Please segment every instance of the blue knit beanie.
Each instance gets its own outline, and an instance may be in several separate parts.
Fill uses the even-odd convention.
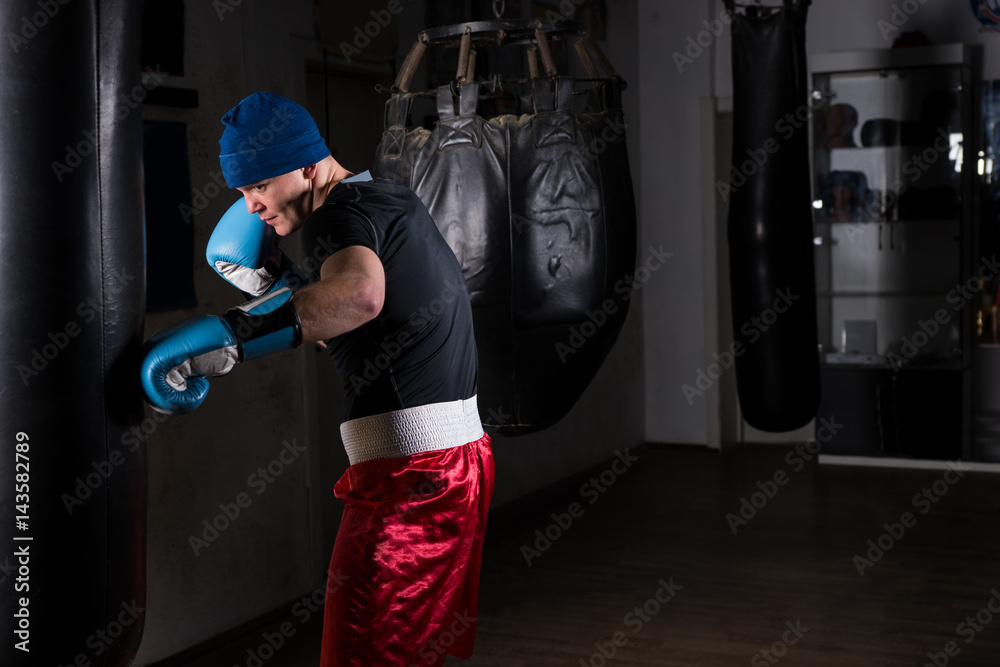
[[[267,92],[257,92],[245,98],[221,118],[225,127],[220,142],[220,162],[227,185],[232,188],[254,184],[269,178],[291,172],[297,169],[320,161],[331,154],[309,112],[298,104],[281,96]]]

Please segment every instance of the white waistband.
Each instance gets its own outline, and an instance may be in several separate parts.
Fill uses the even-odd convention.
[[[440,450],[462,445],[480,439],[484,433],[477,407],[477,396],[468,399],[424,405],[356,419],[345,422],[340,427],[343,442],[351,465],[372,459],[403,457],[423,452]]]

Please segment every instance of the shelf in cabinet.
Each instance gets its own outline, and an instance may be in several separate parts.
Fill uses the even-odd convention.
[[[821,369],[837,370],[890,371],[896,374],[903,372],[908,373],[912,372],[919,373],[933,371],[958,373],[967,370],[968,366],[962,363],[960,359],[946,360],[948,359],[922,360],[918,362],[910,362],[898,367],[893,366],[888,360],[883,362],[858,360],[854,361],[847,360],[852,356],[889,359],[884,355],[850,355],[843,353],[832,352],[827,354],[820,361]],[[844,361],[833,361],[829,359],[839,357]]]
[[[815,149],[819,152],[828,152],[832,154],[842,152],[847,153],[865,151],[875,151],[893,149],[915,150],[921,152],[929,148],[937,149],[933,141],[927,143],[889,144],[870,146],[855,146],[835,147],[831,148],[827,147],[819,147]]]
[[[868,71],[894,70],[908,68],[921,68],[933,66],[968,65],[973,62],[972,47],[961,43],[951,43],[914,47],[903,49],[878,49],[843,51],[837,51],[812,55],[810,68],[814,74],[862,73]]]
[[[947,288],[939,291],[921,291],[917,292],[909,291],[905,292],[899,291],[864,291],[860,290],[842,291],[833,291],[825,290],[816,292],[817,297],[844,298],[929,298],[944,297],[948,292]]]
[[[940,141],[936,143],[916,145],[895,145],[823,149],[818,152],[828,154],[830,171],[857,171],[865,173],[873,189],[886,189],[897,178],[909,187],[918,187],[919,183],[930,180],[947,182],[948,178],[961,172],[956,172],[951,157],[952,148],[949,142],[943,149]],[[932,152],[928,157],[928,148]],[[877,180],[885,177],[886,181]]]
[[[843,221],[821,220],[814,220],[814,224],[821,225],[882,225],[903,224],[907,225],[926,224],[938,225],[959,223],[961,221],[956,217],[950,218],[928,218],[897,220],[853,220]]]

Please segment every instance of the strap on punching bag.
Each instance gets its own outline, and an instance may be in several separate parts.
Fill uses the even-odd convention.
[[[409,97],[398,96],[391,99],[386,106],[385,134],[383,136],[383,140],[386,158],[399,158],[403,150],[406,132],[406,122],[411,102]]]
[[[810,173],[808,126],[792,125],[785,119],[800,116],[808,101],[804,38],[808,0],[785,0],[784,7],[745,6],[745,13],[735,12],[736,3],[726,2],[732,16],[734,97],[733,110],[733,149],[730,176],[728,234],[734,339],[746,352],[736,357],[737,388],[744,417],[753,427],[767,431],[787,431],[806,425],[816,414],[820,391]]]
[[[476,116],[478,83],[464,83],[459,86],[459,107],[457,115],[455,108],[455,98],[450,85],[445,85],[438,88],[437,95],[437,108],[440,120],[449,120],[457,117],[465,117]]]

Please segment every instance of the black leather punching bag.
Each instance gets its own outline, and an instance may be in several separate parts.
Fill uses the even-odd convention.
[[[407,75],[417,68],[413,57],[408,58],[387,107],[387,130],[377,151],[375,173],[409,186],[422,199],[462,266],[472,304],[480,366],[478,401],[483,422],[492,432],[515,436],[550,426],[565,416],[592,380],[615,341],[627,315],[636,248],[636,216],[620,100],[623,82],[579,25],[568,21],[553,22],[490,21],[436,30],[442,46],[451,35],[463,35],[457,79],[433,92],[439,118],[432,128],[407,128],[407,118],[413,98],[424,93],[408,93]],[[529,59],[530,78],[498,82],[498,77],[473,76],[475,53],[469,46],[477,39],[496,44],[498,39],[540,50],[543,68]],[[587,81],[557,75],[548,51],[548,38],[572,38],[591,76]],[[435,43],[433,30],[426,32],[415,46],[415,53]],[[486,108],[504,108],[505,113],[488,113]]]
[[[140,49],[141,3],[130,0],[6,0],[0,7],[0,119],[0,373],[0,664],[5,666],[128,665],[134,659],[143,627],[145,599],[145,451],[135,433],[143,414],[136,370],[144,315],[145,286],[141,162],[142,118],[134,93],[141,84]]]
[[[733,111],[733,155],[730,176],[728,234],[734,339],[744,350],[736,359],[737,388],[743,416],[753,427],[767,431],[787,431],[803,426],[815,416],[819,400],[819,368],[808,127],[808,96],[804,33],[808,0],[786,0],[784,8],[746,8],[746,12],[732,16]]]

